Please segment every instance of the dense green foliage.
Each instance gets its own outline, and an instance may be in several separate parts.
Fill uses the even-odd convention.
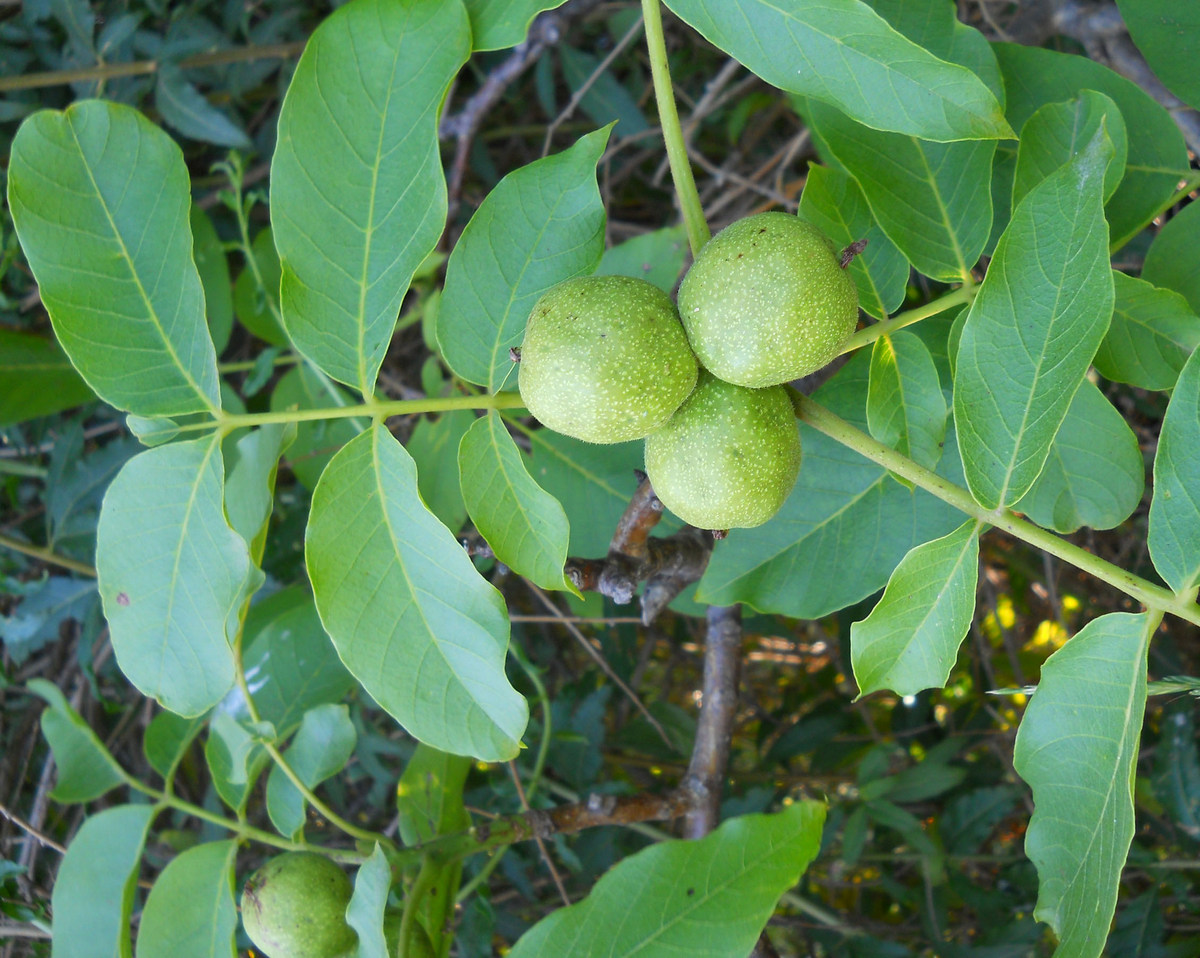
[[[246,911],[280,862],[314,862],[336,885],[329,952],[364,958],[556,954],[906,956],[1199,955],[1200,748],[1196,717],[1200,568],[1200,177],[1176,118],[1139,85],[1085,55],[1100,47],[1047,30],[1030,41],[992,5],[915,0],[664,0],[614,4],[541,0],[351,0],[333,10],[283,3],[37,0],[0,13],[0,133],[7,155],[0,281],[0,949],[83,958],[233,955],[263,933]],[[522,403],[515,360],[532,309],[548,291],[593,275],[633,277],[675,322],[671,298],[714,227],[781,207],[815,225],[826,257],[866,240],[860,255],[830,266],[839,306],[858,298],[861,329],[823,341],[817,375],[738,406],[743,390],[705,375],[673,421],[646,441],[595,445],[544,427]],[[1133,41],[1173,94],[1196,105],[1194,17],[1158,0],[1120,0]],[[694,515],[676,491],[719,472],[730,512]],[[744,281],[736,254],[703,278],[707,298]],[[644,622],[616,603],[643,587]],[[667,511],[635,474],[649,464]]]

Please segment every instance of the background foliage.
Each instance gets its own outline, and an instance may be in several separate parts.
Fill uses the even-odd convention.
[[[1104,730],[1114,753],[1077,778],[1102,785],[1081,820],[1120,818],[1114,834],[1133,837],[1106,949],[1112,956],[1200,954],[1200,759],[1192,685],[1163,678],[1200,674],[1194,624],[1138,613],[1136,602],[1046,552],[998,534],[807,425],[800,487],[773,523],[721,542],[700,582],[650,625],[594,591],[572,596],[560,570],[566,557],[602,557],[637,487],[640,447],[586,447],[518,420],[452,407],[375,426],[360,415],[191,437],[189,416],[352,405],[355,387],[390,400],[443,399],[514,386],[507,351],[545,284],[591,270],[644,276],[671,291],[688,255],[661,144],[637,4],[574,1],[529,23],[546,2],[446,4],[430,21],[402,24],[416,92],[375,125],[345,124],[288,89],[377,97],[350,63],[299,53],[330,10],[323,5],[37,1],[0,8],[0,133],[10,165],[50,178],[68,131],[47,113],[13,142],[20,119],[94,97],[134,109],[76,108],[79,155],[136,140],[135,162],[102,168],[129,184],[162,183],[166,212],[132,189],[124,216],[160,225],[121,255],[135,273],[167,265],[137,334],[110,357],[87,345],[109,312],[144,315],[97,279],[84,302],[56,303],[49,271],[77,268],[51,226],[13,231],[23,203],[73,195],[77,180],[8,183],[0,258],[1,543],[0,945],[5,955],[48,954],[51,916],[60,941],[115,947],[132,907],[140,954],[168,953],[215,923],[218,939],[237,930],[230,868],[240,880],[270,852],[195,816],[120,803],[130,777],[253,830],[347,848],[346,834],[380,832],[407,845],[522,809],[666,791],[684,777],[696,732],[707,606],[742,604],[743,673],[719,828],[703,851],[724,864],[746,846],[746,815],[788,807],[752,836],[812,823],[810,797],[828,803],[821,845],[739,875],[737,909],[770,917],[770,948],[792,955],[1049,955],[1072,913],[1096,904],[1069,881],[1041,908],[1036,867],[1095,836],[1047,813],[1063,771],[1043,758],[1034,729]],[[1011,355],[960,303],[864,350],[804,391],[846,421],[994,506],[1007,505],[1095,556],[1194,597],[1200,551],[1183,530],[1192,520],[1200,300],[1194,79],[1155,2],[1121,2],[1132,38],[1176,99],[1172,113],[1113,70],[1129,56],[1099,5],[967,2],[940,18],[891,0],[871,5],[935,57],[909,64],[922,81],[962,96],[921,117],[851,95],[895,81],[884,61],[828,75],[824,92],[756,60],[722,2],[672,0],[667,25],[667,49],[703,207],[713,228],[763,208],[799,209],[840,242],[870,238],[854,275],[868,316],[919,308],[988,273],[975,309],[1024,316],[1046,292],[1000,281],[1040,269],[1064,295],[1051,326]],[[471,891],[455,913],[457,955],[494,954],[567,899],[579,903],[522,940],[518,955],[554,949],[562,927],[590,927],[614,886],[692,872],[689,846],[654,844],[674,826],[641,824],[554,835],[409,880]],[[420,658],[451,659],[445,635],[473,633],[490,659],[486,690],[376,656],[375,639],[417,616]],[[404,152],[408,203],[373,225],[391,241],[378,262],[329,222],[374,214],[363,190],[387,144]],[[387,898],[387,863],[364,854],[356,899],[364,943]],[[365,305],[307,328],[283,320],[328,307],[305,300],[331,274]],[[1009,123],[1022,139],[955,139],[937,124],[998,96],[982,137]],[[138,390],[138,347],[169,343],[181,358],[159,390]],[[748,3],[780,44],[817,42],[828,24],[772,19],[773,5]],[[182,580],[137,533],[144,524],[179,529]],[[998,427],[1007,405],[1035,393],[1048,418],[1016,436]],[[367,550],[377,581],[346,583],[346,542]],[[936,616],[923,615],[920,586],[936,574],[953,584]],[[1098,954],[1106,929],[1086,925],[1058,953]],[[110,211],[63,203],[79,230],[102,231]],[[1079,700],[1026,692],[1056,675],[1075,676]],[[429,744],[469,748],[478,764],[417,747],[394,717]],[[237,648],[255,701],[227,697]],[[939,658],[916,668],[909,650],[925,625]],[[325,807],[314,808],[271,758],[277,750]],[[1066,384],[1095,369],[1077,393],[1039,375],[1047,354]],[[138,616],[174,630],[157,647],[145,642]],[[513,283],[536,236],[557,242]],[[1144,728],[1129,720],[1145,691],[1147,654],[1151,684]],[[408,498],[371,497],[379,471]],[[50,329],[46,310],[71,308],[75,327]],[[711,948],[752,946],[757,926]],[[239,622],[242,598],[265,582],[264,595]],[[364,40],[395,57],[385,28]],[[514,656],[503,666],[505,608]],[[1132,815],[1115,800],[1132,781]],[[418,493],[433,515],[405,511]]]

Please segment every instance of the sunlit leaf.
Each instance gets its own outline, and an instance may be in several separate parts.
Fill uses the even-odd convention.
[[[8,175],[8,199],[17,231],[60,343],[78,371],[99,396],[116,407],[145,416],[169,416],[217,409],[220,405],[215,352],[205,319],[203,290],[192,255],[190,180],[180,149],[168,134],[130,107],[107,101],[80,101],[63,112],[42,111],[25,120],[14,139]]]
[[[69,846],[56,874],[52,892],[54,955],[69,958],[108,958],[130,954],[130,923],[143,847],[150,824],[157,810],[152,804],[118,806],[104,810],[86,819]]]
[[[954,409],[966,479],[975,499],[988,508],[1011,505],[1029,491],[1041,470],[1070,404],[1109,325],[1114,299],[1101,191],[1112,149],[1102,129],[1081,153],[1035,187],[1023,198],[999,243],[985,279],[962,328],[955,374]]]
[[[419,501],[413,461],[387,430],[377,425],[347,444],[328,465],[314,493],[306,542],[306,558],[320,616],[345,664],[377,702],[416,738],[443,750],[491,761],[513,758],[528,717],[527,705],[503,674],[509,624],[501,595],[477,573],[462,547]]]
[[[55,801],[70,803],[91,801],[125,781],[125,773],[97,735],[67,700],[58,687],[44,679],[36,678],[28,682],[29,690],[44,700],[50,706],[43,711],[40,721],[42,732],[51,748],[57,770],[57,783],[50,795]]]
[[[926,468],[933,469],[941,458],[946,432],[948,411],[938,372],[924,342],[912,332],[902,331],[877,339],[872,350],[870,380],[867,398],[867,418],[870,435]]]
[[[730,54],[773,86],[832,104],[861,124],[879,130],[889,130],[936,141],[986,139],[1013,135],[1003,118],[1001,106],[979,77],[966,68],[939,58],[900,34],[864,2],[849,0],[835,5],[819,0],[797,0],[784,4],[763,0],[667,0],[668,7],[715,45]]]
[[[1087,58],[1043,48],[1009,43],[996,43],[992,45],[1004,77],[1007,119],[1018,131],[1038,108],[1048,103],[1062,102],[1078,96],[1082,89],[1102,91],[1118,105],[1125,120],[1128,148],[1125,178],[1105,208],[1113,247],[1124,245],[1158,213],[1174,193],[1189,161],[1181,132],[1168,112],[1139,87],[1105,66]],[[1011,141],[1000,143],[996,166],[1012,170],[1016,146]],[[1008,207],[997,205],[996,214],[1002,224],[1007,220]],[[999,200],[1008,194],[1002,189]]]
[[[563,571],[567,555],[569,525],[561,504],[530,477],[519,451],[497,412],[493,411],[476,421],[463,437],[459,450],[459,464],[463,491],[472,520],[499,560],[544,589],[569,589]]]
[[[201,844],[189,849],[170,861],[155,881],[146,900],[139,927],[136,958],[230,958],[235,952],[235,935],[238,923],[233,886],[237,841],[229,840]]]
[[[1180,375],[1163,421],[1154,464],[1153,497],[1151,501],[1147,542],[1155,568],[1172,589],[1181,594],[1194,593],[1200,581],[1200,349],[1192,354]]]
[[[1106,170],[1104,178],[1104,200],[1110,199],[1124,175],[1127,152],[1126,128],[1123,117],[1115,102],[1105,95],[1094,90],[1085,90],[1068,102],[1048,104],[1039,108],[1026,122],[1021,131],[1020,147],[1014,175],[1012,203],[1014,209],[1031,189],[1083,150],[1102,126],[1111,141],[1114,155]]]
[[[927,688],[944,687],[974,613],[978,568],[979,523],[971,519],[947,536],[923,544],[911,550],[894,570],[883,596],[867,618],[851,626],[851,652],[855,677],[862,696],[880,689],[890,689],[901,695],[910,695]]]
[[[156,447],[130,459],[108,489],[98,524],[96,559],[100,591],[118,665],[139,690],[181,715],[194,717],[217,703],[234,682],[231,630],[237,626],[235,613],[250,587],[258,584],[245,541],[228,526],[223,507],[223,468],[219,441],[215,436]]]
[[[1159,288],[1146,281],[1114,271],[1115,302],[1112,323],[1093,360],[1095,367],[1105,378],[1153,390],[1166,390],[1173,387],[1184,364],[1200,342],[1200,317],[1180,294],[1172,290]]]
[[[461,377],[497,392],[509,380],[516,382],[516,371],[508,350],[521,344],[528,315],[537,299],[558,282],[593,271],[603,252],[605,213],[596,182],[596,166],[606,145],[611,128],[604,128],[582,137],[567,151],[528,164],[505,177],[488,195],[472,217],[450,256],[437,322],[437,338],[447,364]]]
[[[1039,524],[1065,534],[1071,533],[1083,526],[1099,529],[1113,528],[1129,517],[1141,502],[1145,481],[1145,466],[1137,438],[1121,414],[1093,383],[1085,379],[1073,398],[1062,425],[1055,437],[1044,467],[1027,494],[1016,504],[1016,508]]]
[[[857,287],[860,307],[875,318],[882,319],[900,306],[903,301],[910,271],[909,262],[878,225],[857,182],[845,172],[814,164],[810,165],[800,203],[799,214],[822,230],[840,249],[862,239],[868,243],[862,253],[853,259],[848,267]]]
[[[283,269],[281,299],[284,326],[295,346],[327,374],[370,395],[412,276],[436,243],[444,227],[447,200],[437,133],[438,113],[449,84],[469,54],[470,31],[464,6],[439,0],[357,0],[338,9],[314,31],[297,66],[280,113],[277,144],[271,171],[271,219]]]
[[[801,800],[772,815],[745,815],[727,821],[707,837],[693,841],[663,841],[630,856],[605,873],[582,902],[553,912],[522,936],[510,953],[511,958],[551,955],[572,958],[675,954],[711,958],[749,954],[782,894],[794,884],[817,853],[824,816],[823,804]]]
[[[1025,851],[1037,868],[1040,881],[1035,917],[1048,923],[1060,939],[1056,958],[1097,958],[1101,953],[1115,908],[1119,879],[1134,831],[1133,779],[1146,700],[1146,660],[1148,643],[1157,621],[1140,614],[1112,613],[1093,620],[1044,663],[1038,685],[1018,729],[1014,751],[1014,768],[1032,788],[1035,809],[1026,834]]]

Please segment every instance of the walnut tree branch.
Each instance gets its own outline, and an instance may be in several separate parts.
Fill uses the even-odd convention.
[[[614,532],[607,556],[603,559],[568,558],[564,572],[580,591],[597,591],[619,604],[628,604],[632,599],[640,582],[647,583],[642,598],[642,621],[648,625],[689,584],[698,580],[703,574],[712,552],[713,538],[712,533],[689,526],[670,536],[655,539],[650,533],[662,518],[663,506],[643,473],[638,473],[639,485]]]
[[[707,632],[704,661],[702,702],[691,759],[680,789],[692,796],[691,808],[685,817],[684,838],[700,838],[712,831],[718,823],[722,788],[728,762],[737,703],[741,660],[742,631],[740,606],[710,606],[707,615]]]

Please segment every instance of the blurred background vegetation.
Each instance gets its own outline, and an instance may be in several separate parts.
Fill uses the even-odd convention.
[[[801,794],[831,803],[822,854],[771,922],[771,938],[780,955],[1013,957],[1051,953],[1050,934],[1032,919],[1037,878],[1021,847],[1032,800],[1010,763],[1023,694],[988,694],[1036,683],[1041,662],[1084,621],[1127,605],[1104,587],[1020,544],[990,536],[983,543],[979,610],[948,687],[901,700],[881,694],[856,702],[848,655],[849,625],[869,611],[870,601],[817,622],[746,613],[743,624],[746,664],[723,813],[762,811]],[[0,235],[0,958],[50,953],[29,919],[47,919],[57,863],[85,812],[50,801],[54,766],[37,726],[41,706],[23,687],[35,676],[55,682],[127,768],[150,776],[140,741],[156,708],[131,690],[114,666],[90,570],[99,500],[117,468],[138,449],[118,413],[94,400],[51,345],[49,324],[5,209]],[[268,288],[278,283],[264,200],[280,102],[305,38],[331,9],[322,2],[0,0],[0,151],[4,156],[22,116],[97,95],[135,105],[177,137],[193,176],[196,249],[222,365],[250,411],[262,410],[313,388],[295,365],[249,265],[251,252]],[[447,252],[480,201],[503,175],[614,119],[618,124],[599,172],[611,245],[656,271],[679,275],[686,248],[678,219],[653,105],[636,1],[574,0],[538,19],[526,44],[474,56],[450,94],[443,131],[452,213],[441,250]],[[514,641],[540,674],[552,720],[552,751],[534,805],[675,785],[687,765],[700,675],[704,617],[669,611],[651,627],[600,597],[549,606],[519,579],[491,570],[513,613]],[[1152,697],[1136,776],[1138,828],[1124,878],[1110,954],[1162,958],[1200,954],[1200,775],[1195,699],[1181,692]],[[705,208],[714,229],[760,209],[795,210],[816,146],[787,98],[667,17],[672,70]],[[493,955],[565,896],[577,901],[608,866],[671,828],[600,829],[510,851],[462,907],[458,955]],[[321,788],[336,809],[371,828],[395,830],[394,787],[414,743],[364,697],[351,704],[360,740],[347,772]],[[328,454],[346,439],[344,422],[311,429],[281,468],[266,571],[275,587],[303,581],[302,538],[310,491]],[[426,342],[443,260],[432,258],[407,301],[380,380],[392,398],[413,398],[454,388]],[[989,35],[1104,58],[1107,41],[1052,15],[1065,4],[959,0],[959,17]],[[454,473],[454,453],[470,413],[395,424],[421,467],[423,496],[443,522],[471,537]],[[478,767],[468,781],[467,805],[483,816],[520,810],[534,755],[515,765]],[[1110,533],[1078,532],[1081,545],[1144,575],[1146,506]],[[1169,618],[1151,651],[1151,675],[1200,674],[1196,630]],[[1149,464],[1166,397],[1102,382],[1139,434]],[[216,806],[202,754],[193,748],[177,786],[188,800]],[[160,866],[203,835],[185,828],[163,833],[152,855]],[[245,236],[228,201],[231,170],[252,202]],[[38,363],[46,370],[32,390],[5,387],[6,370]],[[658,725],[584,651],[590,642]],[[1150,232],[1123,251],[1121,265],[1135,271]],[[909,302],[922,302],[938,291],[915,279]],[[623,463],[614,472],[632,495],[636,482]],[[240,875],[260,860],[248,849]],[[598,555],[611,530],[596,529]],[[540,691],[515,672],[532,699]]]

